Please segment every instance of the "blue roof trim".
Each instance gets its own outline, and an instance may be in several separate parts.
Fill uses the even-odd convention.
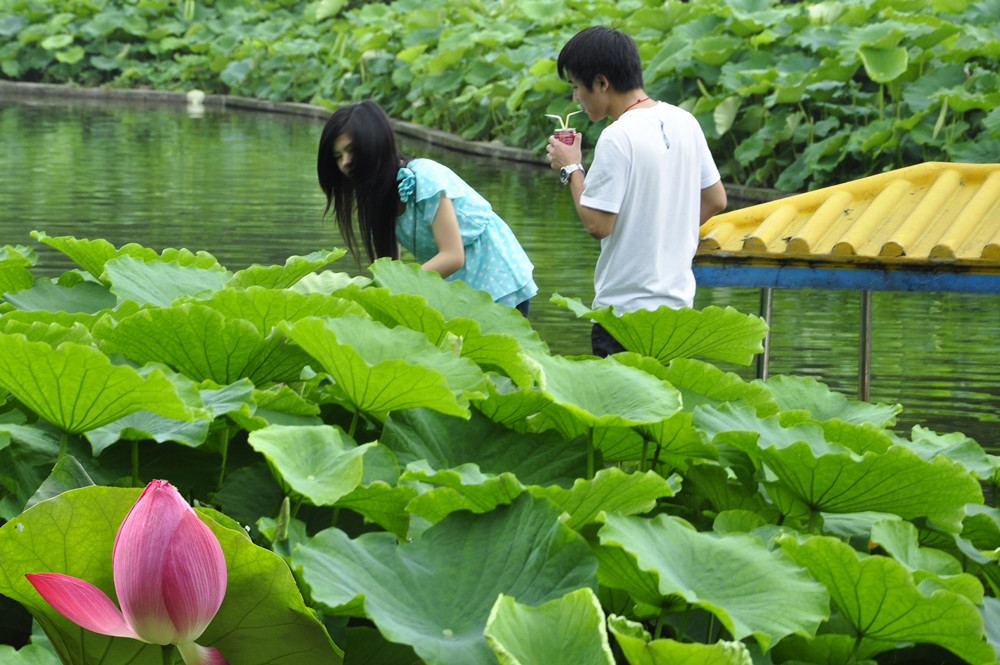
[[[933,292],[950,292],[992,294],[1000,294],[1000,275],[991,274],[929,272],[924,271],[829,269],[801,267],[695,265],[693,269],[699,287],[807,288],[870,291]]]

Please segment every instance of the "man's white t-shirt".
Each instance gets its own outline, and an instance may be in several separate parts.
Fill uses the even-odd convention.
[[[603,131],[595,147],[594,159],[585,178],[585,186],[580,203],[586,207],[618,214],[611,235],[601,240],[601,253],[595,269],[595,296],[593,307],[611,305],[619,312],[647,309],[654,310],[663,305],[675,308],[692,306],[696,287],[691,265],[699,240],[701,190],[718,182],[720,177],[701,128],[693,114],[661,101],[655,107],[631,109],[623,114]]]

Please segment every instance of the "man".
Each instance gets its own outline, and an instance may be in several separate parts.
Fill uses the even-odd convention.
[[[634,40],[624,33],[598,25],[582,30],[565,44],[557,59],[558,74],[572,84],[573,98],[594,123],[610,116],[612,122],[600,135],[589,172],[583,168],[580,133],[570,146],[550,137],[547,149],[549,162],[570,189],[582,224],[590,235],[601,240],[601,253],[596,266],[594,308],[611,305],[618,313],[646,309],[692,307],[696,284],[691,265],[699,241],[698,227],[727,205],[726,193],[700,125],[691,114],[671,104],[650,99],[643,90],[641,60]],[[600,326],[593,325],[592,346],[594,354],[603,357],[625,349]]]

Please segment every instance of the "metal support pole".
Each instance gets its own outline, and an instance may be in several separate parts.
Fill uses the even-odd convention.
[[[768,378],[768,370],[770,350],[771,319],[773,299],[773,289],[769,287],[761,288],[760,301],[760,315],[765,321],[768,327],[763,343],[763,353],[757,356],[756,361],[756,379],[765,380]]]
[[[871,333],[872,311],[872,291],[866,290],[861,292],[860,311],[859,352],[859,375],[858,396],[859,400],[867,402],[870,400],[871,367]]]

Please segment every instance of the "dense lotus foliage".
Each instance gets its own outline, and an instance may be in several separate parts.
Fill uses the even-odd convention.
[[[794,191],[828,185],[926,161],[995,162],[1000,154],[1000,0],[831,0],[800,2],[773,0],[398,0],[379,2],[348,0],[106,0],[0,0],[0,76],[19,81],[209,92],[332,107],[348,101],[375,99],[397,118],[483,141],[494,141],[542,153],[544,142],[556,125],[546,114],[564,115],[575,108],[567,83],[557,77],[555,57],[568,38],[588,24],[618,25],[636,37],[644,62],[647,93],[689,109],[699,118],[727,183]],[[585,133],[585,146],[593,146],[601,127],[576,116],[570,123]]]
[[[181,491],[220,540],[229,574],[226,598],[198,643],[217,648],[232,665],[309,663],[560,664],[757,663],[994,663],[1000,647],[1000,511],[988,505],[982,489],[996,483],[998,460],[962,434],[893,429],[901,406],[854,402],[811,379],[781,375],[749,382],[710,363],[749,363],[762,347],[764,321],[729,308],[616,315],[558,295],[568,315],[601,321],[630,349],[608,359],[554,355],[521,315],[479,292],[400,262],[377,260],[367,276],[350,276],[332,267],[343,251],[320,251],[275,265],[231,271],[204,252],[150,248],[34,233],[35,239],[68,255],[79,267],[54,278],[35,278],[36,252],[24,244],[0,249],[0,571],[0,622],[12,637],[0,647],[0,662],[16,665],[160,664],[158,646],[86,632],[57,614],[34,592],[24,573],[55,572],[88,580],[114,599],[110,553],[118,527],[149,478],[166,478]]]

